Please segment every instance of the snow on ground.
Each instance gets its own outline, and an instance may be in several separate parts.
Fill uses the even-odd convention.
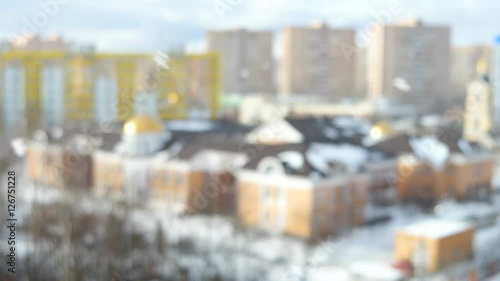
[[[376,262],[356,262],[349,267],[349,271],[356,277],[360,277],[360,279],[375,281],[398,281],[403,279],[405,275],[400,271],[386,263]]]
[[[309,275],[311,281],[324,281],[328,280],[343,281],[350,281],[352,280],[348,271],[342,268],[337,267],[333,266],[328,266],[330,267],[320,267],[311,272],[310,277]]]
[[[371,207],[370,211],[391,216],[390,221],[376,225],[357,228],[342,237],[323,241],[310,249],[300,240],[284,236],[265,235],[257,231],[250,232],[237,229],[229,218],[220,216],[193,215],[185,216],[175,214],[164,205],[150,203],[141,207],[131,207],[127,210],[133,230],[148,234],[148,240],[154,239],[159,222],[169,243],[173,244],[188,240],[192,241],[197,253],[179,253],[175,262],[203,270],[218,268],[228,276],[238,276],[237,280],[245,280],[250,276],[261,276],[258,280],[286,281],[301,280],[305,273],[312,281],[335,280],[350,280],[346,271],[354,264],[361,262],[381,264],[381,269],[393,263],[393,247],[395,230],[426,217],[416,208],[405,206],[396,206],[384,208]],[[119,209],[113,201],[107,198],[99,198],[85,192],[70,196],[60,189],[30,184],[21,176],[19,186],[24,189],[19,191],[22,202],[22,212],[26,213],[30,207],[29,203],[35,201],[49,204],[72,197],[78,199],[78,208],[88,213],[100,213],[105,214]],[[490,245],[500,245],[500,223],[495,226],[478,229],[475,236],[474,244],[478,261],[492,258],[497,252]],[[496,196],[494,201],[496,205],[500,204],[500,196]],[[30,249],[23,249],[22,252],[27,253]]]
[[[495,225],[490,227],[477,229],[474,238],[474,246],[476,262],[480,264],[496,259],[500,259],[500,252],[497,247],[492,247],[492,245],[500,245],[500,222]]]
[[[494,276],[485,280],[486,281],[500,281],[500,274],[498,274]]]
[[[390,222],[376,226],[359,228],[339,239],[325,241],[309,250],[301,240],[283,236],[267,235],[257,232],[238,231],[229,218],[218,216],[195,215],[185,216],[174,215],[167,207],[154,204],[149,204],[140,208],[132,207],[128,210],[129,220],[134,229],[147,234],[147,239],[151,241],[154,237],[159,223],[161,223],[167,239],[171,243],[189,240],[194,244],[194,248],[200,253],[205,253],[210,256],[211,264],[205,264],[207,256],[192,254],[183,254],[177,258],[177,263],[193,266],[200,269],[213,267],[221,268],[240,276],[242,281],[249,274],[255,274],[269,271],[262,280],[284,281],[299,280],[305,269],[304,264],[308,263],[307,268],[312,280],[326,280],[320,277],[329,272],[331,268],[344,267],[360,259],[390,264],[392,260],[392,249],[394,230],[412,220],[418,213],[408,208],[392,207],[388,212],[394,217]],[[89,212],[107,213],[112,210],[113,203],[109,199],[95,198],[91,196],[78,195],[80,209]],[[66,198],[59,189],[48,187],[37,187],[37,191],[32,185],[24,197],[30,200],[41,200],[45,202],[53,202]],[[336,273],[341,278],[343,272]]]
[[[392,251],[394,230],[418,218],[420,213],[416,210],[408,207],[397,207],[385,208],[385,212],[393,218],[388,223],[355,229],[343,237],[322,242],[310,249],[300,240],[284,236],[268,235],[257,232],[238,231],[229,218],[220,216],[192,215],[177,215],[163,205],[153,203],[140,207],[130,207],[127,212],[133,229],[147,234],[147,239],[153,241],[159,223],[161,224],[168,242],[175,244],[187,240],[191,241],[198,253],[207,253],[212,264],[205,264],[207,257],[194,254],[183,254],[176,258],[178,263],[200,269],[214,267],[221,268],[240,276],[242,280],[252,274],[269,271],[263,280],[284,281],[299,280],[306,269],[313,280],[331,280],[320,278],[327,275],[332,276],[331,268],[344,268],[362,258],[370,262],[375,261],[389,265],[392,261]],[[60,189],[42,186],[38,187],[29,184],[25,196],[26,200],[33,200],[51,203],[67,198]],[[80,194],[75,196],[79,199],[78,207],[86,212],[95,212],[104,214],[110,212],[115,204],[109,199]],[[341,270],[334,270],[335,276],[342,278],[343,274]]]

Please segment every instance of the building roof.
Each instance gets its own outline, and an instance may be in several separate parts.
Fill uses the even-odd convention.
[[[440,219],[428,219],[407,226],[401,229],[400,231],[407,234],[422,237],[433,239],[439,239],[454,235],[473,229],[473,226],[468,223],[459,221]]]
[[[316,141],[325,142],[338,142],[336,143],[344,142],[356,144],[361,144],[363,138],[369,133],[371,126],[366,122],[359,118],[348,116],[340,116],[331,118],[327,117],[287,117],[285,120],[293,127],[303,135],[305,142],[312,142]]]
[[[286,174],[309,177],[315,175],[321,178],[329,177],[336,173],[357,172],[363,171],[365,163],[372,161],[377,161],[386,156],[382,153],[361,146],[348,143],[330,143],[315,142],[311,143],[264,145],[247,144],[243,147],[252,153],[249,162],[243,167],[246,169],[257,170],[260,163],[266,158],[272,157],[277,161],[282,164]]]
[[[395,156],[404,153],[409,153],[413,151],[413,150],[410,144],[410,137],[406,134],[402,134],[398,135],[392,136],[381,140],[371,146],[371,148],[381,151],[390,155],[394,155]]]
[[[231,135],[239,135],[248,132],[251,128],[226,119],[214,120],[202,120],[188,119],[186,120],[173,120],[164,122],[165,128],[169,130],[175,137],[194,137],[202,134],[205,136],[206,134]]]
[[[257,170],[259,165],[264,158],[270,157],[274,157],[283,164],[286,174],[293,175],[308,176],[311,172],[315,170],[306,159],[305,154],[308,146],[304,144],[290,144],[268,145],[245,144],[245,150],[249,152],[252,157],[243,168],[253,170]],[[301,159],[300,161],[302,165],[297,165],[297,160],[289,156],[293,154],[300,155]]]
[[[177,142],[181,149],[175,155],[178,159],[185,160],[189,160],[196,154],[202,150],[214,150],[230,152],[244,152],[242,148],[245,143],[240,139],[232,138],[228,138],[224,136],[218,135],[212,135],[214,136],[201,137],[190,140],[185,140]]]
[[[32,136],[32,140],[37,143],[57,145],[67,149],[73,149],[76,143],[82,143],[85,138],[87,141],[93,148],[108,151],[112,151],[117,143],[121,140],[121,133],[122,123],[115,122],[107,124],[99,124],[96,122],[69,122],[61,126],[56,126],[48,128],[36,130]]]
[[[447,145],[441,142],[434,136],[424,136],[426,137],[414,138],[410,138],[410,144],[413,150],[413,152],[418,158],[426,161],[432,164],[435,168],[440,168],[444,167],[450,156],[450,151]]]
[[[322,172],[322,174],[328,174],[332,163],[339,163],[346,167],[349,171],[358,171],[361,169],[362,165],[368,162],[370,152],[363,147],[349,144],[335,144],[313,143],[308,148],[306,156],[308,162],[317,170]]]
[[[103,133],[102,136],[102,142],[100,146],[99,145],[99,149],[106,151],[110,151],[114,150],[114,148],[120,141],[121,139],[121,135],[122,134],[110,132],[112,133]]]

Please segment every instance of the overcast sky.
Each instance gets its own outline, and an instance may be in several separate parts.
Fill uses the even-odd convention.
[[[312,1],[296,0],[58,0],[18,0],[0,2],[0,37],[24,36],[33,29],[43,34],[58,33],[71,40],[83,43],[94,43],[101,51],[150,51],[158,49],[165,49],[183,44],[190,50],[203,50],[204,30],[238,27],[246,27],[252,29],[269,29],[277,32],[285,25],[304,25],[321,19],[334,26],[347,26],[362,31],[372,22],[377,20],[376,15],[388,10],[391,5],[400,5],[397,12],[390,14],[390,22],[399,21],[411,17],[420,17],[426,22],[434,24],[446,24],[452,27],[452,38],[454,45],[491,44],[496,34],[500,34],[500,1],[496,0],[351,0],[316,0]]]

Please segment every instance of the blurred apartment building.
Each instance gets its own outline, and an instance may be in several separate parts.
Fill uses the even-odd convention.
[[[431,274],[468,260],[471,261],[474,254],[474,241],[475,229],[471,224],[458,221],[429,218],[409,225],[399,229],[396,232],[394,251],[396,260],[400,262],[411,262],[413,269],[413,274],[416,278],[425,276],[432,280],[438,280],[429,278]],[[453,279],[444,279],[447,280],[455,280]],[[469,280],[477,280],[472,278]]]
[[[281,94],[285,96],[303,95],[308,96],[316,96],[326,101],[334,101],[353,96],[355,81],[357,61],[355,48],[355,30],[350,28],[332,28],[321,22],[308,27],[286,27],[282,33],[283,46],[282,73],[282,81],[280,89]]]
[[[136,113],[146,113],[164,119],[176,119],[192,117],[215,118],[217,114],[220,100],[219,69],[219,60],[217,54],[201,54],[197,55],[179,54],[168,57],[165,53],[157,54],[126,53],[122,54],[96,52],[91,48],[74,49],[71,44],[56,36],[44,39],[32,35],[27,41],[10,43],[0,54],[0,68],[3,130],[7,131],[17,127],[35,128],[56,125],[72,120],[85,121],[111,121],[122,120]],[[158,63],[158,59],[164,59],[165,66]]]
[[[243,95],[252,93],[271,94],[275,93],[275,74],[273,54],[273,36],[272,32],[264,31],[251,31],[243,29],[233,29],[235,30],[213,31],[208,31],[206,35],[206,40],[208,51],[217,53],[221,56],[222,92],[225,94],[239,94]]]
[[[477,63],[477,70],[476,77],[467,84],[467,93],[465,101],[465,106],[463,132],[465,138],[470,141],[479,142],[489,147],[493,147],[495,145],[495,141],[492,137],[492,133],[494,129],[495,119],[494,121],[495,111],[493,89],[490,81],[487,63],[485,59],[479,59]]]
[[[491,72],[492,74],[491,79],[493,88],[495,104],[495,121],[500,123],[500,35],[495,38],[492,54],[492,61]]]
[[[355,77],[354,89],[355,97],[360,98],[364,98],[368,96],[368,87],[367,74],[368,68],[367,70],[368,61],[367,63],[368,55],[368,48],[364,47],[358,47],[356,54],[356,58]]]
[[[485,46],[463,46],[461,47],[453,47],[451,55],[450,76],[451,81],[450,92],[450,97],[457,103],[463,103],[466,95],[467,84],[471,81],[476,78],[477,74],[476,69],[476,65],[479,60],[483,60],[486,64],[487,69],[487,73],[490,73],[491,63],[491,47]]]
[[[54,50],[64,51],[68,51],[72,49],[73,43],[64,39],[64,38],[59,35],[55,34],[49,36],[46,39],[41,37],[36,34],[32,34],[24,38],[15,40],[11,43],[12,49],[21,50],[29,50],[33,51],[46,50],[56,51]]]
[[[70,49],[70,43],[57,36],[51,36],[46,40],[34,35],[22,41],[9,42],[8,47],[2,50],[0,57],[0,70],[2,105],[2,112],[3,126],[7,129],[14,128],[27,122],[31,124],[35,122],[48,125],[64,121],[64,98],[66,89],[65,82],[66,54]]]
[[[426,112],[439,109],[440,103],[445,103],[449,93],[450,73],[450,28],[446,26],[425,25],[419,20],[413,20],[408,22],[390,25],[378,26],[368,50],[368,73],[369,93],[370,97],[389,97],[415,104],[420,112]]]

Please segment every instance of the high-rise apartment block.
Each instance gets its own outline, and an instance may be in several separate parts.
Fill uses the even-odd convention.
[[[493,92],[495,105],[495,120],[498,125],[500,121],[500,35],[495,38],[494,45],[492,53],[492,61],[491,72],[492,70],[491,80],[493,88]]]
[[[332,28],[323,23],[319,23],[308,27],[289,27],[284,29],[282,34],[283,46],[282,77],[282,82],[280,91],[282,95],[287,96],[300,95],[315,96],[327,101],[333,101],[352,96],[354,90],[356,62],[355,51],[355,29],[342,29]]]
[[[207,32],[206,37],[207,47],[210,52],[214,52],[219,54],[221,59],[222,79],[222,91],[226,94],[248,94],[252,93],[267,94],[271,94],[275,92],[274,81],[274,65],[272,48],[273,42],[273,36],[272,32],[262,31],[250,31],[243,29],[234,29],[236,30],[216,31],[211,31]]]
[[[26,42],[24,47],[9,49],[0,52],[0,74],[1,126],[5,132],[19,126],[28,125],[28,130],[40,127],[59,125],[68,120],[103,121],[113,121],[122,120],[134,114],[139,113],[157,117],[161,119],[178,119],[187,118],[196,113],[196,117],[215,118],[218,110],[220,88],[219,81],[219,57],[215,54],[185,55],[149,54],[135,53],[125,54],[86,52],[69,49],[69,44],[62,44],[63,40],[57,39],[60,44],[50,44],[34,38],[37,43]]]
[[[368,73],[369,93],[371,97],[385,97],[397,99],[414,104],[420,112],[426,112],[433,109],[447,98],[449,92],[450,72],[450,27],[444,26],[424,25],[420,20],[413,20],[406,23],[387,25],[379,25],[374,33],[369,49]]]

